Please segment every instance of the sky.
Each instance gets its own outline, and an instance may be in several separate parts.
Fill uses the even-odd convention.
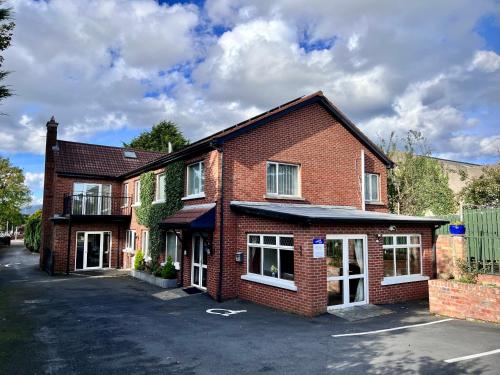
[[[409,130],[419,130],[426,137],[434,156],[477,163],[497,163],[500,155],[500,2],[492,0],[390,1],[278,0],[136,1],[112,0],[9,0],[8,4],[13,8],[16,26],[11,47],[4,52],[4,68],[12,72],[6,80],[16,95],[0,103],[0,154],[24,170],[36,204],[42,200],[45,124],[53,114],[59,123],[59,139],[118,146],[163,120],[172,120],[178,124],[186,137],[193,141],[295,98],[321,90],[375,142],[388,138],[393,131],[400,138]]]

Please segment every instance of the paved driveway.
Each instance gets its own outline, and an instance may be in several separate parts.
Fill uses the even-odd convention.
[[[500,374],[500,353],[451,363],[444,360],[500,349],[500,326],[454,320],[404,329],[352,336],[331,336],[382,330],[409,325],[438,321],[444,318],[429,316],[424,302],[389,306],[393,314],[354,323],[327,314],[313,319],[306,319],[238,300],[229,301],[219,304],[201,294],[169,300],[162,300],[153,296],[162,290],[118,273],[112,277],[48,276],[36,269],[38,258],[19,245],[0,249],[0,374],[251,374],[255,373],[312,374],[418,373],[423,374],[455,373]],[[206,309],[219,308],[248,311],[229,316],[207,314]]]

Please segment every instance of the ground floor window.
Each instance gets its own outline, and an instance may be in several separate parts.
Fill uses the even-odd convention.
[[[126,235],[125,246],[126,250],[130,250],[134,251],[136,248],[135,244],[136,242],[136,232],[132,230],[128,230],[126,231]]]
[[[292,235],[248,234],[247,274],[253,274],[290,281],[294,281],[294,240]]]
[[[150,250],[149,231],[147,230],[143,230],[141,234],[141,246],[144,256],[144,257],[147,261],[152,259],[151,258]]]
[[[166,261],[169,256],[173,258],[172,259],[175,265],[176,269],[180,269],[179,265],[181,260],[181,248],[179,245],[179,243],[177,235],[175,232],[167,232],[166,237],[166,254],[165,259]]]
[[[383,245],[384,273],[384,277],[404,277],[412,275],[422,275],[422,259],[421,236],[417,234],[403,235],[400,234],[396,235],[383,235]]]

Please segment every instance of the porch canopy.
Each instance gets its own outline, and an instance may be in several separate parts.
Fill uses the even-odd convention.
[[[160,228],[168,230],[169,229],[186,229],[195,231],[198,230],[204,230],[213,231],[215,226],[215,203],[210,204],[194,205],[189,205],[185,206],[174,214],[162,220],[160,224]]]
[[[441,218],[410,216],[359,210],[353,207],[320,205],[296,204],[288,204],[257,202],[231,201],[230,206],[233,211],[253,216],[257,216],[297,223],[325,223],[334,222],[357,223],[361,222],[380,223],[403,223],[426,224],[440,226],[450,222]]]

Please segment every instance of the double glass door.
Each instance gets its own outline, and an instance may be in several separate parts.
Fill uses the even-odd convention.
[[[208,250],[204,243],[203,237],[199,234],[193,234],[192,253],[192,275],[191,279],[193,287],[194,286],[202,289],[206,289],[207,285],[207,266]]]
[[[111,185],[106,184],[84,183],[75,183],[73,188],[72,207],[72,215],[107,215],[111,214]]]
[[[368,293],[367,282],[367,251],[366,247],[367,243],[367,237],[360,235],[345,235],[341,236],[333,235],[327,235],[326,240],[327,284],[328,300],[328,309],[366,304],[368,301],[367,297]]]
[[[75,269],[85,269],[108,268],[110,265],[111,232],[77,232],[76,260]]]

